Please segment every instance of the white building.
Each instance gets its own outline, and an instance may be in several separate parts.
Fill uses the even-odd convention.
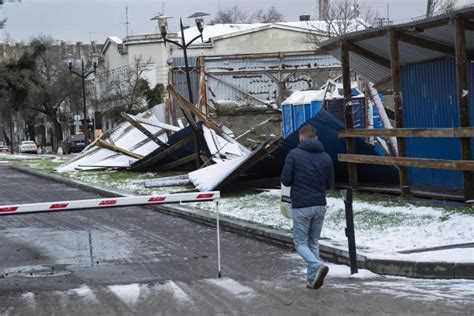
[[[188,48],[188,57],[249,54],[282,53],[289,52],[314,51],[316,47],[314,40],[315,35],[325,33],[326,23],[321,21],[300,21],[296,22],[263,23],[245,24],[227,24],[205,25],[201,38],[197,27],[185,28],[184,35],[186,43],[199,36]],[[115,92],[110,83],[114,81],[119,81],[130,73],[130,69],[134,67],[138,57],[146,66],[146,70],[140,76],[146,79],[152,88],[157,84],[168,85],[171,65],[178,57],[182,59],[183,55],[182,49],[171,43],[165,43],[161,34],[156,34],[129,36],[123,39],[113,36],[108,38],[102,48],[96,80],[96,88],[99,111],[116,106],[119,102],[110,97]],[[102,129],[107,130],[114,127],[113,119],[103,120]],[[167,38],[178,42],[182,41],[181,34],[169,32]]]
[[[245,24],[225,24],[209,25],[204,28],[202,39],[196,40],[188,49],[188,56],[201,56],[270,53],[281,52],[314,50],[315,46],[309,39],[316,29],[324,27],[324,22],[316,21],[302,21],[298,22],[265,23]],[[137,58],[147,63],[147,69],[143,74],[153,88],[158,82],[166,86],[168,82],[169,61],[171,57],[183,57],[182,50],[174,44],[164,43],[161,34],[152,34],[148,35],[129,36],[124,39],[112,36],[107,39],[101,52],[97,80],[97,90],[99,101],[108,93],[107,82],[118,76],[124,76],[128,69],[134,65]],[[192,27],[185,30],[185,40],[189,41],[200,34],[197,27]],[[175,41],[181,41],[180,34],[172,33],[167,36]]]

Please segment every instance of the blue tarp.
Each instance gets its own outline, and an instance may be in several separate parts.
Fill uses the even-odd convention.
[[[149,171],[158,170],[160,166],[165,164],[170,163],[176,160],[174,157],[181,158],[187,157],[191,155],[195,152],[194,142],[189,143],[172,154],[157,161],[155,161],[155,157],[167,149],[160,147],[142,159],[138,161],[131,165],[131,170],[136,171]],[[169,136],[167,144],[170,146],[174,145],[185,138],[190,136],[194,134],[193,129],[189,126]],[[201,123],[199,123],[199,128],[201,128]]]
[[[344,127],[340,121],[336,119],[325,110],[321,110],[315,117],[309,119],[305,123],[313,126],[317,129],[319,138],[324,146],[326,151],[331,157],[334,163],[335,170],[336,182],[341,183],[347,183],[348,179],[348,171],[346,163],[342,163],[337,160],[337,155],[347,153],[346,140],[337,136],[337,132]],[[280,147],[268,157],[254,166],[251,171],[257,173],[262,173],[270,177],[279,177],[286,158],[289,151],[297,146],[299,142],[299,129],[286,138]],[[399,184],[399,179],[398,171],[395,167],[388,166],[370,165],[360,164],[357,168],[360,182],[371,184],[372,183]],[[373,146],[368,144],[362,138],[356,138],[356,153],[364,155],[379,155]]]

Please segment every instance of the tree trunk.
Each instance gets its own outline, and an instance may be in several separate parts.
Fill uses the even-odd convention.
[[[53,152],[57,152],[57,150],[61,144],[61,143],[63,139],[62,126],[60,122],[58,120],[56,114],[50,116],[51,121],[53,125],[53,130],[54,140],[52,144],[52,146]]]

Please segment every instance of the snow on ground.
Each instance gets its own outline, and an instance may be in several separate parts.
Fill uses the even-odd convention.
[[[123,302],[128,305],[132,305],[136,304],[140,296],[140,291],[141,287],[139,284],[135,283],[134,284],[122,285],[113,285],[108,287],[110,291],[111,291]]]
[[[325,261],[325,265],[329,267],[328,279],[335,278],[365,279],[380,278],[381,276],[370,271],[365,269],[358,269],[358,274],[351,274],[350,266],[334,264]],[[289,253],[291,254],[284,255],[282,259],[293,261],[298,268],[293,271],[297,274],[306,275],[307,269],[306,265],[302,258],[296,253]]]
[[[82,299],[92,301],[96,301],[96,298],[92,290],[86,285],[82,285],[81,287],[74,289],[69,290],[66,294],[69,295],[76,295],[80,297]]]
[[[217,279],[213,279],[207,280],[207,282],[214,285],[235,296],[239,297],[250,298],[255,296],[256,294],[254,290],[234,280],[227,278],[219,278]]]
[[[183,303],[188,303],[192,302],[192,300],[184,290],[178,286],[175,282],[171,281],[169,281],[164,284],[159,284],[155,286],[155,290],[159,290],[163,288],[167,291],[171,293],[175,300],[176,299],[178,302]]]
[[[325,282],[325,286],[347,289],[355,292],[370,293],[383,293],[399,297],[403,297],[414,300],[422,300],[429,301],[444,300],[449,304],[472,302],[472,297],[474,297],[474,280],[468,280],[458,279],[454,280],[426,279],[419,279],[400,277],[378,275],[361,268],[357,274],[351,275],[349,266],[326,263],[330,269]],[[298,274],[303,278],[306,276],[306,264],[297,253],[285,255],[284,259],[293,261],[296,269],[293,273]],[[348,279],[348,282],[338,282],[333,279]]]
[[[354,201],[354,212],[356,241],[359,252],[369,255],[376,254],[380,256],[396,256],[400,259],[413,260],[473,262],[474,248],[466,248],[441,252],[408,254],[399,254],[400,251],[474,242],[474,215],[450,213],[443,209],[409,204],[401,206],[374,202]],[[272,190],[256,194],[245,194],[241,196],[224,198],[220,202],[220,212],[226,215],[289,231],[292,226],[291,220],[287,219],[280,214],[279,208],[280,190]],[[340,198],[328,197],[328,203],[326,217],[322,233],[322,237],[330,239],[329,243],[341,247],[347,247],[347,239],[344,232],[345,224],[344,201]],[[194,206],[213,211],[213,204],[197,204]]]
[[[0,153],[0,160],[9,161],[14,160],[18,161],[31,160],[49,160],[53,159],[60,160],[64,161],[64,157],[62,156],[47,154],[13,154],[13,155],[9,153]]]
[[[405,254],[396,254],[396,259],[401,260],[414,260],[418,262],[431,262],[454,261],[458,263],[474,263],[474,248],[455,248],[457,249],[452,249],[433,251]],[[371,258],[384,259],[393,258],[394,254],[382,254],[377,253],[369,255]]]

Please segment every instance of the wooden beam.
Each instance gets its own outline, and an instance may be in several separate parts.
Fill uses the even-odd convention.
[[[474,137],[474,128],[470,127],[465,128],[405,128],[383,129],[362,129],[340,130],[338,133],[338,137],[380,137],[384,136],[391,137],[443,137],[447,138],[470,137]]]
[[[171,96],[172,96],[177,100],[180,107],[191,125],[193,125],[195,130],[198,130],[198,128],[195,121],[187,118],[189,114],[194,114],[199,120],[203,122],[203,124],[209,128],[213,129],[222,133],[222,129],[215,123],[213,122],[190,102],[183,96],[171,85],[169,85],[168,90]]]
[[[165,171],[170,170],[174,168],[178,167],[196,160],[195,154],[193,154],[186,157],[182,158],[170,163],[161,166],[156,170],[161,171]]]
[[[405,33],[399,33],[399,40],[406,43],[427,49],[429,50],[436,51],[443,53],[447,55],[454,56],[455,54],[455,48],[447,44],[445,44],[432,40],[427,39],[422,37],[410,35]],[[395,31],[390,31],[393,32]]]
[[[378,64],[387,68],[390,68],[390,60],[373,52],[353,43],[349,42],[348,43],[348,47],[350,51],[360,56],[370,60]]]
[[[143,158],[144,157],[140,155],[127,150],[117,146],[113,144],[108,142],[101,139],[98,139],[97,144],[98,145],[103,148],[108,149],[115,152],[120,153],[125,155],[139,160]]]
[[[456,67],[457,85],[457,91],[459,106],[459,118],[461,127],[470,127],[469,110],[468,75],[468,63],[466,47],[465,24],[465,19],[458,17],[454,17],[454,30]],[[470,201],[474,200],[474,174],[470,171],[463,172],[464,193],[465,201]],[[472,160],[471,138],[463,137],[461,140],[461,156],[463,160]]]
[[[199,90],[201,105],[201,112],[202,112],[207,115],[207,101],[208,103],[207,96],[206,73],[205,72],[205,59],[204,55],[199,57],[200,77],[199,86]]]
[[[342,162],[360,164],[383,165],[387,165],[401,167],[429,168],[436,169],[459,170],[465,170],[474,171],[474,161],[470,160],[446,160],[438,159],[416,158],[400,157],[378,156],[364,155],[342,154],[338,154],[338,160]]]
[[[214,121],[208,116],[200,111],[195,107],[185,98],[178,92],[177,92],[173,86],[168,86],[168,89],[171,95],[173,95],[177,99],[180,106],[183,110],[187,110],[192,113],[196,115],[204,125],[208,128],[213,130],[220,136],[230,143],[237,143],[234,139],[225,133],[223,129]]]
[[[444,26],[448,24],[449,24],[450,20],[449,16],[448,18],[445,18],[437,20],[429,20],[425,22],[419,23],[421,22],[416,22],[408,23],[412,26],[408,26],[395,28],[395,30],[400,31],[410,31],[415,28],[417,31],[422,30]]]
[[[400,62],[399,49],[399,33],[395,31],[389,31],[389,39],[390,57],[391,67],[392,89],[394,97],[395,114],[396,128],[404,128],[403,117],[403,104],[401,90]],[[402,167],[399,172],[400,178],[400,188],[402,197],[408,195],[410,190],[408,171],[408,169]],[[406,145],[403,138],[397,138],[398,156],[406,156]]]
[[[139,130],[142,133],[161,147],[162,147],[166,148],[170,146],[162,141],[147,129],[138,122],[132,117],[126,113],[122,113],[122,117],[126,120],[133,126]]]
[[[350,129],[354,129],[353,118],[352,93],[351,80],[351,75],[349,53],[349,43],[347,40],[343,40],[341,47],[341,54],[342,74],[344,94],[344,108],[346,128]],[[357,188],[358,184],[357,164],[348,163],[349,183],[353,188]],[[350,154],[356,154],[356,140],[352,138],[346,138],[347,148],[347,152]]]

